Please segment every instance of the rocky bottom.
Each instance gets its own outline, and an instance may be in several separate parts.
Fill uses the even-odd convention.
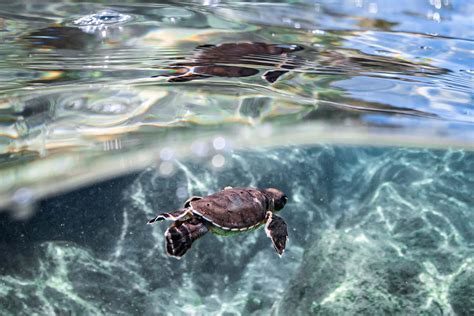
[[[170,177],[161,177],[155,169],[109,181],[41,202],[35,216],[27,222],[12,221],[5,213],[0,214],[0,245],[3,255],[0,264],[0,315],[60,314],[117,315],[313,315],[380,315],[385,314],[474,315],[474,171],[474,152],[395,148],[315,147],[282,148],[270,151],[233,152],[230,165],[220,172],[198,161],[176,161],[177,171]],[[207,195],[228,186],[276,187],[287,193],[290,200],[281,215],[289,225],[290,240],[283,258],[277,256],[263,230],[227,237],[206,235],[179,261],[165,256],[163,236],[166,224],[146,225],[147,220],[160,211],[178,208],[186,199],[185,195]]]

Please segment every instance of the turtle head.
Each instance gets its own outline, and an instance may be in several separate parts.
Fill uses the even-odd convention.
[[[275,211],[279,211],[280,210],[284,207],[288,200],[288,197],[281,191],[277,189],[273,188],[264,189],[266,194],[269,199],[273,200],[273,203]]]

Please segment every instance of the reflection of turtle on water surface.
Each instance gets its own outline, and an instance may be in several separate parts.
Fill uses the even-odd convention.
[[[261,76],[266,80],[271,83],[275,82],[279,77],[295,67],[286,64],[291,57],[296,58],[298,56],[287,56],[291,53],[302,50],[303,46],[293,45],[257,43],[224,43],[217,45],[206,45],[198,46],[195,51],[191,60],[177,63],[174,63],[165,69],[166,73],[157,76],[169,77],[168,82],[182,82],[212,77],[246,77],[255,75],[259,73],[259,69],[239,65],[270,66],[275,69],[267,71]],[[267,58],[270,56],[274,56],[274,58]]]
[[[209,231],[219,235],[227,235],[256,229],[264,224],[267,236],[271,239],[274,247],[279,255],[283,254],[288,236],[286,224],[283,219],[275,214],[284,207],[288,199],[284,193],[276,189],[232,188],[227,186],[223,191],[204,197],[191,197],[185,202],[184,207],[176,211],[168,213],[162,213],[147,223],[151,224],[157,221],[170,220],[174,222],[165,232],[166,250],[169,255],[180,258],[189,250],[193,242]]]

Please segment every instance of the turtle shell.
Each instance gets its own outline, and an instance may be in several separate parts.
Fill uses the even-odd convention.
[[[257,189],[249,188],[233,188],[224,190],[198,200],[190,202],[193,213],[215,226],[224,230],[237,231],[242,231],[254,228],[262,224],[265,219],[269,203],[268,199],[263,192]]]
[[[217,45],[204,45],[197,47],[198,51],[195,57],[202,61],[210,59],[213,61],[221,59],[227,60],[230,57],[239,57],[251,55],[280,55],[294,52],[302,50],[303,47],[296,45],[282,45],[270,44],[259,42],[242,42],[240,43],[224,43]]]

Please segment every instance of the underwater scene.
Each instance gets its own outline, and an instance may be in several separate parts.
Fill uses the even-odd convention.
[[[474,315],[474,1],[434,0],[220,1],[0,1],[0,315]]]

